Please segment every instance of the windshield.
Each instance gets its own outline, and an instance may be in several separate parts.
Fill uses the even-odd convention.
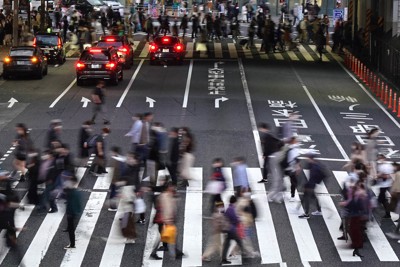
[[[17,50],[11,50],[10,52],[10,56],[33,56],[34,51],[30,49],[24,50],[19,49]]]
[[[37,35],[36,37],[36,41],[38,46],[57,46],[58,44],[58,38],[57,36],[45,35]]]
[[[122,42],[111,42],[103,41],[99,41],[97,45],[97,46],[102,47],[109,47],[111,46],[117,48],[121,46],[122,46]]]
[[[96,6],[100,6],[104,4],[100,1],[102,0],[87,0],[91,5]]]

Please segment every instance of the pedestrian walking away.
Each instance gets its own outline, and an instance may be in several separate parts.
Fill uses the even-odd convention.
[[[107,115],[107,111],[105,105],[105,97],[106,99],[105,92],[105,83],[103,80],[99,80],[101,81],[98,81],[96,86],[92,93],[92,102],[94,103],[93,110],[93,115],[91,121],[92,124],[95,124],[96,117],[100,114],[101,114],[103,121],[105,125],[109,124],[110,122]]]

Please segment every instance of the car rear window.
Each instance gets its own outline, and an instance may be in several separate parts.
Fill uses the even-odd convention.
[[[111,42],[103,41],[99,41],[97,45],[97,46],[102,47],[109,47],[111,46],[117,48],[121,46],[122,46],[122,42]]]
[[[24,50],[20,49],[16,50],[11,50],[10,52],[10,56],[33,56],[34,52],[33,50],[29,49]]]
[[[51,46],[57,46],[58,44],[58,36],[44,35],[37,35],[36,38],[36,42],[38,46],[46,46],[44,45]]]
[[[109,53],[106,51],[98,52],[94,52],[86,51],[82,53],[80,61],[108,61],[109,59]]]

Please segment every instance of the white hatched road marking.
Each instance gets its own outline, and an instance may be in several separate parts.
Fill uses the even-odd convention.
[[[259,214],[255,222],[261,258],[261,264],[281,263],[282,259],[278,242],[273,220],[270,209],[267,195],[264,184],[258,183],[262,178],[261,168],[247,168],[247,172],[250,186],[253,192],[258,192],[255,194],[253,194],[253,199],[257,206],[257,210]]]
[[[146,43],[139,56],[139,58],[146,58],[148,56],[149,52],[149,43]]]
[[[299,50],[304,57],[305,57],[306,61],[314,61],[313,57],[309,54],[309,53],[304,47],[302,44],[299,44],[298,49],[299,47]]]
[[[186,53],[185,58],[193,58],[194,43],[192,42],[188,42],[186,48]]]
[[[222,48],[222,44],[220,43],[214,43],[215,58],[223,58]]]
[[[238,54],[237,53],[235,44],[231,43],[228,43],[228,49],[230,57],[231,58],[238,58]]]
[[[201,257],[202,255],[202,235],[203,231],[202,226],[202,214],[203,196],[202,191],[203,173],[202,168],[191,168],[192,180],[189,181],[189,185],[186,191],[186,196],[184,217],[183,240],[183,253],[187,252],[189,256],[182,258],[182,267],[202,266],[202,261]]]

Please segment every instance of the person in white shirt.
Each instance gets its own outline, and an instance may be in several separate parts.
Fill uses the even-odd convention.
[[[136,146],[139,144],[141,137],[143,123],[142,122],[142,115],[140,114],[136,114],[136,115],[132,117],[133,121],[134,121],[130,130],[125,136],[127,136],[131,137],[131,142],[132,146],[131,148],[131,152],[135,152],[136,150]]]

